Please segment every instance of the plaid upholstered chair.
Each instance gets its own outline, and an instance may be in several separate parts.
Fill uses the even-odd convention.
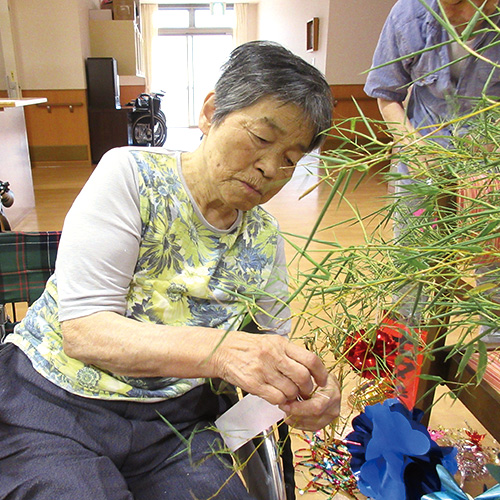
[[[17,319],[16,304],[23,303],[30,305],[40,296],[44,289],[46,281],[54,271],[56,255],[60,237],[60,232],[0,232],[0,340],[11,331]],[[11,307],[12,319],[7,314],[7,304]]]

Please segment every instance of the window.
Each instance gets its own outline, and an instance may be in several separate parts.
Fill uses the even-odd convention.
[[[234,5],[214,2],[211,9],[210,4],[182,5],[159,5],[155,21],[159,34],[153,46],[153,63],[152,88],[157,91],[161,90],[166,93],[162,101],[162,108],[166,115],[168,125],[174,127],[197,126],[199,112],[205,96],[212,89],[220,74],[220,67],[226,61],[233,46],[232,36],[235,19]]]
[[[215,3],[212,9],[202,8],[195,10],[194,23],[196,28],[233,28],[235,21],[235,17],[234,8],[223,8],[221,4]]]
[[[156,24],[158,28],[170,28],[174,29],[179,28],[188,28],[190,21],[190,13],[188,9],[170,9],[160,8],[156,14]]]

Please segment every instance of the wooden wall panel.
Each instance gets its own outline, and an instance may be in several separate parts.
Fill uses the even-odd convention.
[[[334,123],[338,124],[344,120],[353,117],[359,117],[360,114],[356,106],[357,103],[366,118],[383,121],[377,105],[376,99],[370,97],[363,91],[363,85],[357,84],[351,84],[349,85],[330,85],[336,104],[333,115],[333,119]],[[328,138],[325,143],[323,150],[334,149],[336,145],[336,141],[332,138]],[[384,126],[381,124],[377,129],[376,133],[378,137],[390,139],[386,135]],[[356,130],[360,132],[367,132],[366,126],[361,123],[358,123]]]
[[[40,106],[31,106],[26,109],[26,124],[32,164],[47,164],[55,161],[59,163],[67,161],[90,162],[90,148],[86,90],[82,89],[58,90],[49,89],[47,90],[23,90],[23,97],[46,97],[48,102]],[[55,105],[47,109],[51,104]],[[57,106],[63,104],[66,106]]]
[[[371,118],[381,120],[382,118],[377,105],[376,99],[368,96],[364,91],[362,85],[356,84],[352,84],[348,85],[331,85],[332,92],[336,101],[336,105],[334,113],[334,119],[343,119],[347,117],[358,116],[359,113],[354,102],[354,99],[356,101],[366,115]]]
[[[145,85],[120,85],[120,101],[122,106],[126,106],[129,102],[133,100],[141,94],[145,92]]]
[[[26,123],[31,161],[33,165],[61,164],[68,163],[91,164],[87,94],[85,89],[56,90],[48,89],[46,90],[23,90],[23,97],[46,97],[48,102],[40,106],[31,106],[26,109]],[[146,90],[144,85],[121,85],[120,90],[120,98],[122,107]],[[65,103],[67,106],[57,106]],[[50,111],[46,107],[50,105]]]

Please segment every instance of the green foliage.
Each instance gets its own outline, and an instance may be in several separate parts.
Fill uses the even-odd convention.
[[[316,224],[301,246],[296,246],[301,264],[292,284],[296,290],[294,297],[303,305],[297,316],[294,335],[302,338],[308,347],[324,358],[331,368],[345,362],[344,346],[347,337],[363,329],[365,341],[372,344],[385,311],[412,326],[434,331],[436,337],[422,349],[424,356],[431,357],[447,347],[449,357],[458,352],[462,355],[461,372],[475,352],[479,357],[478,382],[486,369],[487,352],[479,331],[479,325],[494,328],[499,325],[498,313],[500,294],[494,284],[500,273],[495,271],[495,262],[500,262],[500,250],[495,239],[500,237],[500,151],[500,105],[484,99],[474,113],[450,123],[454,129],[467,131],[454,137],[452,147],[445,147],[433,140],[420,139],[404,148],[393,149],[397,141],[383,135],[382,124],[363,115],[336,124],[327,134],[341,146],[321,155],[325,172],[320,181],[329,187],[329,194]],[[418,179],[407,186],[405,196],[388,196],[385,206],[362,218],[354,207],[350,229],[363,236],[362,244],[345,247],[323,235],[333,233],[334,227],[321,227],[325,212],[335,209],[335,202],[346,201],[348,188],[353,189],[390,157],[411,166],[412,174],[407,176],[393,172],[386,173],[387,182],[400,183],[410,178]],[[405,223],[396,241],[392,231],[393,220],[403,219]],[[410,329],[412,340],[417,346],[420,342],[418,329]],[[481,286],[475,283],[478,276],[483,277]],[[352,176],[354,171],[362,172],[361,176]],[[294,235],[285,235],[294,242]],[[435,376],[436,383],[443,381]]]
[[[298,270],[292,283],[295,290],[294,297],[303,307],[297,312],[294,336],[301,337],[307,346],[322,357],[331,369],[345,366],[345,341],[359,331],[370,346],[375,344],[377,332],[384,315],[389,314],[410,327],[404,334],[429,359],[434,359],[444,350],[446,359],[458,353],[462,357],[458,370],[462,373],[473,355],[479,357],[476,378],[469,383],[480,383],[487,366],[487,349],[481,338],[483,329],[500,329],[500,278],[500,137],[500,103],[483,94],[474,110],[466,116],[456,116],[448,122],[420,129],[418,138],[398,135],[392,124],[368,118],[356,103],[359,116],[336,122],[327,133],[329,140],[339,146],[320,155],[325,173],[314,188],[330,189],[326,202],[311,232],[297,248],[297,256],[294,263]],[[410,174],[404,175],[392,170],[386,174],[386,181],[392,185],[405,184],[404,191],[387,198],[385,205],[362,217],[353,206],[351,219],[337,224],[350,224],[350,231],[356,231],[362,240],[359,244],[345,246],[331,238],[337,225],[322,227],[326,212],[335,210],[335,203],[348,202],[348,193],[389,160],[394,164],[400,162],[409,166]],[[466,42],[486,29],[498,32],[498,27],[477,8],[476,14],[460,36],[442,13],[432,13],[449,34],[449,40],[439,45],[456,42],[466,50],[466,56],[485,60],[485,48],[474,51]],[[438,384],[444,382],[438,375],[422,373],[422,379]],[[419,327],[429,332],[429,342],[424,346],[421,341]],[[488,61],[492,70],[486,89],[499,61]],[[426,48],[407,57],[415,57],[437,46]],[[290,242],[298,236],[286,235]],[[449,130],[452,137],[443,135]]]

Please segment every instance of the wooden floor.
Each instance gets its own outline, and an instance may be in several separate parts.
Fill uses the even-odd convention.
[[[13,229],[24,231],[47,230],[61,230],[65,215],[82,186],[92,172],[92,167],[78,166],[55,166],[51,167],[37,167],[33,169],[36,203],[36,209]],[[272,200],[266,205],[267,209],[277,217],[284,231],[307,235],[322,208],[327,191],[322,186],[300,200],[300,195],[317,181],[317,177],[306,173],[306,167],[301,167],[295,175],[293,180]],[[432,413],[430,426],[434,428],[440,425],[446,428],[460,428],[467,426],[481,433],[487,432],[460,402],[455,402],[449,397],[442,397],[442,391],[438,391],[439,400]],[[361,213],[371,213],[379,205],[383,203],[382,197],[386,194],[386,187],[379,174],[361,183],[360,188],[349,196],[350,202],[356,204]],[[334,237],[345,244],[350,244],[362,241],[362,235],[356,233],[350,225],[337,227]],[[349,207],[344,204],[339,207],[332,207],[326,215],[325,226],[343,220],[353,215]],[[302,496],[308,499],[318,499],[333,498],[322,493],[307,493]],[[304,442],[300,439],[294,441],[294,447],[304,447]],[[305,479],[298,473],[298,482],[303,485]],[[346,405],[348,390],[346,390],[343,404]],[[292,248],[287,248],[288,256],[292,255]],[[340,493],[335,498],[345,498]],[[11,186],[14,192],[16,186]]]

